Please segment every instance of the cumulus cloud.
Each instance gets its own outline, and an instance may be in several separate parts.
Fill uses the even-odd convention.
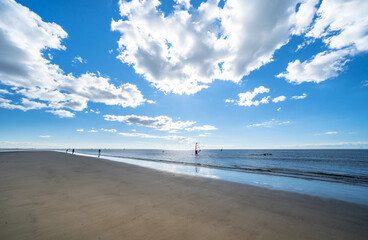
[[[150,100],[145,101],[149,104],[155,104],[157,102],[152,100]]]
[[[13,94],[8,91],[4,89],[0,89],[0,95],[11,95]]]
[[[350,54],[350,50],[344,49],[343,50],[331,51],[326,51],[319,53],[310,59],[300,63],[300,59],[289,63],[287,67],[286,72],[278,74],[277,77],[281,78],[282,77],[288,80],[289,82],[299,84],[303,82],[312,82],[319,83],[328,79],[339,76],[337,75],[343,70],[345,65],[348,60],[347,58]]]
[[[100,111],[99,110],[89,109],[89,111],[87,110],[83,113],[87,113],[92,112],[90,113],[100,114]]]
[[[12,109],[18,109],[24,111],[26,111],[34,109],[38,109],[46,107],[46,104],[29,100],[30,99],[23,98],[21,99],[21,103],[19,104],[14,104],[11,100],[2,98],[0,96],[0,106],[1,108]]]
[[[102,131],[113,133],[116,133],[118,131],[115,129],[107,129],[101,128],[101,132]]]
[[[123,122],[129,125],[145,126],[146,127],[153,128],[164,131],[177,130],[183,129],[192,125],[196,123],[195,121],[188,121],[184,122],[182,121],[173,121],[171,117],[165,116],[150,117],[146,116],[128,115],[124,116],[110,115],[104,115],[104,119],[108,121],[114,121]]]
[[[253,106],[257,106],[261,104],[266,104],[270,102],[270,100],[271,96],[263,97],[262,99],[258,100],[254,100],[254,99],[258,94],[267,93],[271,90],[260,85],[260,87],[256,88],[252,91],[248,91],[244,93],[240,93],[238,94],[239,98],[239,100],[235,100],[227,99],[224,101],[227,103],[233,103],[240,106],[244,106],[248,107]],[[288,97],[282,95],[274,98],[273,97],[272,102],[276,103],[284,101],[288,99]],[[299,96],[294,96],[289,99],[294,99],[298,100],[299,99],[303,99],[307,97],[307,93],[303,93],[303,95]],[[281,111],[281,108],[278,108],[277,111]]]
[[[269,103],[269,100],[270,96],[264,97],[260,100],[253,100],[256,96],[260,94],[267,93],[271,90],[263,86],[259,86],[261,87],[256,88],[252,91],[248,91],[243,93],[240,93],[238,94],[239,100],[234,100],[226,99],[225,102],[230,103],[235,103],[236,105],[249,107],[255,105],[253,106],[257,106],[260,104],[265,104]]]
[[[244,76],[266,64],[272,61],[274,52],[288,42],[291,35],[304,33],[312,21],[316,10],[317,0],[288,1],[248,0],[227,0],[221,8],[219,0],[209,0],[201,3],[198,9],[190,5],[190,0],[177,0],[172,13],[165,15],[159,10],[160,0],[148,0],[144,1],[136,0],[128,1],[122,0],[119,2],[121,19],[111,22],[111,30],[120,32],[118,59],[127,64],[132,65],[136,72],[143,75],[154,86],[164,92],[172,92],[178,94],[193,94],[205,88],[216,79],[232,81],[238,83]]]
[[[75,58],[71,61],[74,63],[87,63],[87,60],[82,58],[83,57],[78,56],[74,57]]]
[[[186,131],[207,131],[216,130],[218,129],[214,126],[208,125],[205,125],[201,126],[195,126],[191,128],[185,128]]]
[[[284,101],[287,99],[285,96],[280,96],[275,98],[271,101],[275,103],[276,103]]]
[[[184,142],[194,142],[195,140],[191,138],[182,136],[174,135],[168,135],[164,136],[158,135],[154,135],[142,133],[130,133],[120,132],[119,135],[131,137],[136,137],[154,139],[161,139],[177,141]]]
[[[55,113],[60,116],[67,116],[75,115],[65,110],[61,109],[65,108],[77,111],[81,111],[87,107],[88,101],[110,105],[118,105],[124,107],[135,107],[143,104],[146,100],[134,84],[127,83],[117,86],[111,83],[108,77],[92,73],[85,73],[80,76],[76,76],[71,73],[65,74],[58,65],[51,63],[52,58],[46,58],[48,50],[66,50],[61,41],[69,35],[56,23],[48,23],[43,21],[40,16],[12,0],[5,0],[0,2],[0,52],[0,82],[5,85],[14,87],[15,92],[25,97],[29,100],[44,101],[36,107],[48,108],[50,113]],[[26,106],[23,102],[13,103],[1,101],[1,107],[24,110],[33,109]]]
[[[84,129],[78,129],[75,131],[80,132],[84,132]]]
[[[58,110],[47,110],[47,112],[49,112],[60,117],[61,118],[67,118],[74,117],[75,115],[75,114],[69,111],[65,110],[60,110],[60,109]]]
[[[174,0],[178,5],[183,7],[187,9],[190,8],[191,4],[190,5],[190,0]]]
[[[251,124],[246,127],[265,127],[269,128],[277,126],[282,125],[290,124],[290,121],[278,121],[274,119],[273,119],[270,121],[263,122],[261,123]]]
[[[291,99],[300,100],[300,99],[304,99],[308,96],[307,95],[306,93],[301,94],[303,95],[297,96],[292,96]]]
[[[95,129],[92,129],[87,132],[93,133],[97,133],[99,131]]]
[[[310,39],[321,39],[328,50],[318,53],[309,60],[302,62],[298,59],[289,63],[285,72],[276,76],[284,78],[290,82],[298,84],[305,82],[314,82],[318,83],[338,76],[341,71],[343,71],[346,63],[352,57],[360,53],[368,52],[368,14],[368,2],[365,0],[323,0],[316,14],[317,18],[304,36]]]

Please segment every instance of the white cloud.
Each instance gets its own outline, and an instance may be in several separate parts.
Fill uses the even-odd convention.
[[[177,130],[176,129],[168,131],[168,133],[181,133]]]
[[[275,98],[271,101],[275,103],[281,102],[286,100],[286,97],[284,96],[280,96]]]
[[[1,108],[12,109],[18,109],[23,111],[27,111],[33,109],[38,109],[46,107],[46,104],[29,100],[25,98],[22,98],[20,104],[13,104],[11,100],[5,99],[0,97],[0,106]]]
[[[326,135],[329,135],[335,134],[339,133],[335,131],[331,131],[329,132],[325,132]]]
[[[297,96],[292,96],[291,99],[300,100],[300,99],[304,99],[308,96],[307,95],[306,93],[301,94],[303,95]]]
[[[150,0],[142,1],[138,0],[126,1],[119,1],[121,20],[111,22],[112,30],[121,32],[118,59],[127,64],[132,65],[136,72],[143,75],[154,86],[164,92],[172,92],[178,94],[193,94],[207,87],[216,79],[233,81],[237,83],[246,75],[273,60],[274,52],[288,42],[291,35],[304,33],[312,21],[316,8],[317,0],[303,0],[296,12],[298,1],[238,0],[229,0],[225,2],[223,8],[218,6],[220,1],[212,0],[201,3],[198,8],[190,7],[190,1],[184,0],[177,0],[172,13],[165,16],[159,9],[160,1],[156,0]]]
[[[272,121],[268,121],[260,123],[252,124],[248,125],[248,127],[266,127],[270,128],[276,126],[290,124],[290,121],[278,121],[274,119],[270,120]]]
[[[95,129],[92,129],[87,132],[93,133],[97,133],[99,131]]]
[[[281,111],[281,107],[280,106],[277,110],[277,111]]]
[[[60,110],[48,110],[45,112],[49,112],[60,117],[61,118],[65,118],[74,117],[75,115],[75,114],[69,111],[65,110],[58,109]]]
[[[195,126],[191,128],[185,128],[186,131],[207,131],[216,130],[218,129],[214,126],[208,125],[205,125],[201,126]]]
[[[298,45],[296,50],[294,51],[297,52],[305,47],[306,43],[304,41],[303,43]]]
[[[368,50],[368,34],[366,30],[368,27],[368,14],[367,16],[368,4],[366,0],[324,0],[318,10],[317,15],[318,17],[310,31],[305,36],[316,38],[320,38],[332,49],[341,49],[353,45],[357,51],[364,51]]]
[[[8,91],[4,89],[0,89],[0,94],[2,95],[6,94],[7,95],[11,95],[13,94]]]
[[[131,131],[136,132],[136,129],[131,129]]]
[[[118,105],[124,107],[135,107],[141,105],[146,101],[136,86],[128,83],[117,86],[111,84],[109,77],[103,77],[99,74],[89,73],[82,74],[81,76],[76,76],[71,73],[65,74],[59,66],[51,63],[52,58],[46,58],[48,50],[66,50],[61,41],[69,35],[56,23],[47,23],[42,21],[41,17],[28,9],[12,0],[0,1],[1,16],[0,14],[0,82],[5,85],[12,86],[14,91],[18,94],[32,100],[44,101],[42,108],[49,108],[51,113],[62,108],[67,108],[76,111],[81,111],[87,107],[88,101],[110,105]],[[15,108],[26,111],[30,107],[17,103],[10,103],[4,104],[4,101],[0,107]]]
[[[157,102],[152,100],[150,100],[145,101],[149,104],[155,104]]]
[[[278,77],[283,77],[290,82],[299,84],[303,82],[314,82],[318,83],[338,76],[340,72],[344,70],[344,65],[349,59],[357,54],[368,51],[368,14],[368,2],[365,0],[323,0],[317,12],[317,17],[313,24],[309,29],[305,35],[310,41],[314,39],[322,39],[328,50],[319,53],[310,59],[303,62],[296,60],[288,64],[286,72],[279,74]]]
[[[210,135],[211,134],[207,132],[205,133],[200,134],[197,136],[202,137],[206,137]]]
[[[73,58],[75,59],[72,60],[73,63],[79,63],[77,62],[82,63],[87,63],[87,60],[82,58],[83,57],[77,56]]]
[[[362,86],[365,87],[367,87],[368,85],[368,80],[366,80],[362,82]]]
[[[96,114],[100,114],[100,112],[101,111],[97,110],[90,109],[89,111],[91,112]],[[86,112],[87,114],[88,112],[88,111]]]
[[[277,75],[278,78],[286,78],[289,82],[299,84],[303,82],[312,82],[319,83],[326,80],[337,76],[343,69],[347,61],[347,57],[350,53],[350,50],[346,49],[335,51],[325,51],[318,54],[314,56],[311,60],[307,60],[301,63],[299,59],[289,63],[285,72]]]
[[[50,138],[52,136],[48,135],[41,135],[38,137],[43,138]]]
[[[64,80],[61,86],[61,89],[68,91],[82,99],[86,102],[89,100],[98,103],[103,103],[107,105],[118,105],[124,107],[136,107],[142,104],[146,101],[141,93],[135,85],[128,83],[123,84],[116,88],[113,84],[108,83],[110,79],[92,73],[88,73],[82,75],[78,78],[71,77]]]
[[[107,129],[101,128],[101,132],[102,131],[113,133],[116,133],[118,131],[115,129]]]
[[[22,104],[25,108],[30,109],[38,109],[45,108],[46,106],[46,104],[38,102],[33,101],[23,98],[22,100]]]
[[[142,126],[153,128],[160,130],[166,131],[178,129],[177,130],[183,129],[192,125],[196,123],[195,121],[185,121],[187,122],[180,121],[174,122],[171,117],[164,116],[150,117],[146,116],[128,115],[124,116],[108,115],[104,115],[104,119],[108,121],[114,121],[123,122],[129,125],[133,125]]]
[[[252,100],[259,94],[267,93],[271,90],[263,86],[259,86],[261,87],[256,88],[252,91],[248,91],[243,93],[240,93],[238,94],[239,100],[234,100],[226,99],[225,102],[231,102],[236,104],[240,106],[244,106],[248,107],[253,106],[251,105],[257,106],[260,104],[265,104],[269,103],[269,96],[265,97],[264,97],[260,100]]]
[[[191,138],[182,136],[174,135],[168,135],[164,136],[158,135],[154,135],[142,133],[130,133],[120,132],[119,135],[131,137],[136,137],[154,139],[162,139],[175,141],[188,142],[194,142],[195,140]]]
[[[173,0],[180,6],[182,6],[187,9],[191,7],[190,0]]]
[[[279,146],[275,146],[278,148],[320,148],[329,147],[333,148],[340,147],[355,147],[353,148],[362,147],[368,147],[368,142],[360,141],[356,142],[337,142],[323,143],[319,143],[301,144],[297,145]]]
[[[75,131],[80,132],[84,132],[84,129],[78,129]]]

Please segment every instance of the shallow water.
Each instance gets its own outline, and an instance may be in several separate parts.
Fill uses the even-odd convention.
[[[368,150],[222,150],[206,150],[201,152],[199,156],[195,156],[192,151],[154,150],[107,150],[103,149],[101,157],[107,159],[172,172],[204,177],[215,178],[235,182],[261,186],[277,190],[281,190],[338,199],[346,201],[364,204],[368,204]],[[77,154],[93,156],[97,156],[97,150],[92,149],[76,149]]]
[[[252,173],[287,176],[297,178],[301,178],[361,185],[368,186],[368,150],[222,150],[204,150],[197,156],[193,155],[193,151],[153,150],[102,150],[102,155],[107,156],[120,157],[141,160],[180,164],[184,165],[197,166]],[[76,152],[94,155],[98,154],[96,150],[81,149]]]

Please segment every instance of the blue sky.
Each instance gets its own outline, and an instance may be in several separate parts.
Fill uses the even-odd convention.
[[[308,0],[298,1],[251,1],[229,0],[190,1],[186,0],[166,1],[120,1],[115,0],[101,1],[26,1],[1,0],[0,5],[0,109],[0,147],[73,148],[144,148],[191,149],[196,141],[206,148],[368,148],[368,32],[368,3],[362,0],[342,1],[335,0],[327,1]]]

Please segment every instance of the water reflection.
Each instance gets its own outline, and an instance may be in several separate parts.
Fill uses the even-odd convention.
[[[311,195],[337,199],[357,203],[368,205],[368,188],[363,186],[351,185],[339,183],[314,180],[310,180],[281,176],[249,173],[202,167],[197,165],[193,166],[149,161],[139,160],[124,158],[103,156],[103,158],[113,161],[121,162],[173,173],[183,174],[201,177],[211,178],[240,183],[254,185],[276,190],[295,192]],[[80,155],[89,156],[91,155],[77,153]]]

